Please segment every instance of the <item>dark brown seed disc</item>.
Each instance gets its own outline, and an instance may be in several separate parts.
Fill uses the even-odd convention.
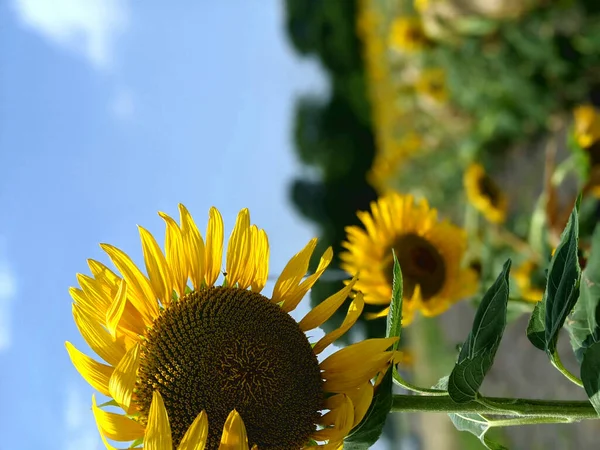
[[[433,297],[441,291],[446,280],[446,267],[444,259],[435,246],[425,238],[415,234],[410,233],[402,236],[397,239],[392,246],[396,254],[402,272],[404,297],[410,298],[413,294],[415,288],[418,284],[421,289],[421,293],[423,300],[427,300]],[[393,264],[390,264],[385,273],[390,283],[392,282],[393,268]]]
[[[501,194],[500,189],[496,184],[493,179],[486,174],[482,174],[482,176],[478,180],[478,187],[482,195],[489,199],[490,203],[493,207],[498,207],[500,203],[501,198]]]
[[[322,382],[318,362],[306,337],[294,319],[261,294],[234,288],[214,287],[189,294],[171,305],[162,312],[143,342],[140,368],[136,385],[135,400],[143,418],[147,417],[154,389],[162,394],[169,417],[175,449],[197,415],[203,410],[207,412],[209,423],[209,435],[208,450],[218,449],[224,423],[229,413],[235,408],[240,414],[247,429],[250,447],[255,444],[262,450],[273,449],[299,449],[307,442],[320,416],[323,400]]]

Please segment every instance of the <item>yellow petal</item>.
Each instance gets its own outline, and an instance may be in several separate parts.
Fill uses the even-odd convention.
[[[126,416],[105,411],[99,408],[96,403],[94,396],[93,398],[92,409],[97,424],[102,434],[108,438],[117,441],[133,441],[144,436],[144,428],[140,423],[133,420]]]
[[[244,275],[250,260],[251,244],[250,218],[248,209],[244,208],[239,213],[237,217],[235,226],[232,232],[227,246],[226,265],[227,280],[229,286],[235,286],[238,282],[241,289],[246,289],[249,285]]]
[[[394,352],[386,351],[398,338],[381,338],[377,339],[370,339],[353,344],[340,350],[326,358],[320,365],[324,381],[323,388],[326,392],[344,392],[353,389],[370,380],[377,374],[389,366],[394,356]]]
[[[153,393],[153,397],[148,416],[148,423],[146,429],[144,440],[144,450],[173,450],[171,434],[171,430],[167,413],[162,397],[156,389]]]
[[[156,297],[161,301],[163,305],[167,305],[171,301],[172,289],[171,274],[165,256],[151,233],[142,227],[138,225],[142,246],[146,270],[153,290]]]
[[[177,450],[204,450],[208,436],[208,419],[205,411],[202,411],[196,418],[185,434]]]
[[[179,226],[174,219],[164,213],[159,212],[159,216],[165,221],[167,227],[166,232],[165,246],[167,263],[171,270],[171,278],[173,283],[173,287],[180,297],[184,296],[188,278],[188,269],[187,256],[185,251],[182,233]]]
[[[106,315],[106,325],[109,331],[113,338],[117,337],[116,336],[116,331],[126,306],[127,298],[127,288],[125,280],[121,280],[117,293]]]
[[[179,203],[180,219],[183,237],[186,253],[188,257],[189,276],[195,290],[200,289],[204,283],[205,269],[205,246],[201,235],[191,215],[184,205]]]
[[[390,309],[389,307],[386,308],[376,313],[367,313],[366,312],[365,317],[367,320],[371,320],[383,317],[387,317],[388,314]],[[403,325],[405,325],[405,319],[404,314],[402,318],[403,320]]]
[[[249,449],[246,430],[245,426],[241,417],[238,412],[234,409],[229,415],[224,425],[223,432],[220,445],[218,450],[247,450]]]
[[[359,292],[351,303],[346,316],[341,326],[327,334],[317,342],[312,351],[316,354],[320,354],[324,349],[347,332],[356,322],[363,310],[364,304],[363,294]]]
[[[130,412],[131,403],[131,399],[137,376],[137,371],[139,366],[140,358],[139,351],[141,347],[137,344],[129,349],[116,367],[110,379],[109,386],[110,395],[126,412]]]
[[[348,396],[341,394],[341,400],[340,405],[332,409],[321,418],[321,422],[326,425],[331,425],[333,426],[316,431],[312,436],[316,440],[320,441],[325,440],[339,441],[346,437],[352,428],[354,421],[354,408],[351,400]]]
[[[303,249],[291,258],[284,268],[277,280],[273,290],[272,301],[275,303],[280,303],[286,299],[289,293],[295,289],[306,274],[311,256],[316,246],[317,239],[313,238]]]
[[[355,276],[348,285],[338,292],[334,294],[313,308],[299,323],[300,329],[305,332],[311,330],[320,326],[332,316],[344,302],[350,293],[357,279]]]
[[[255,264],[255,274],[251,285],[254,292],[261,292],[266,284],[268,278],[269,264],[269,251],[270,253],[268,238],[266,233],[263,229],[259,229],[255,237],[253,236],[256,244],[254,248]]]
[[[111,270],[102,263],[92,259],[88,259],[88,265],[95,279],[109,287],[116,286],[121,279]]]
[[[123,279],[117,276],[103,264],[95,260],[89,259],[88,264],[95,278],[96,283],[109,301],[109,309],[114,306],[114,300],[117,295]],[[122,333],[127,335],[135,339],[138,335],[143,334],[146,326],[140,312],[135,308],[131,302],[125,302],[124,310],[118,325],[118,330]],[[100,316],[100,310],[94,311]]]
[[[82,353],[73,346],[70,342],[66,342],[65,345],[71,360],[76,369],[85,380],[95,389],[104,395],[109,396],[109,381],[113,371],[113,367],[102,364]]]
[[[374,391],[373,385],[369,382],[367,382],[355,389],[351,390],[346,393],[352,401],[354,408],[354,419],[353,428],[360,423],[365,416],[372,402]]]
[[[76,303],[72,305],[72,310],[75,322],[81,334],[92,350],[108,363],[113,366],[118,363],[125,353],[125,348],[120,342],[114,342],[110,334],[93,318]]]
[[[206,240],[206,278],[205,280],[208,287],[213,286],[221,271],[224,233],[223,219],[219,211],[212,206],[209,212],[209,219],[207,227]]]
[[[81,299],[84,306],[100,318],[105,314],[110,305],[110,298],[101,288],[96,280],[84,274],[77,274],[77,279],[85,297]]]
[[[283,311],[289,312],[295,309],[302,299],[326,269],[333,259],[333,252],[330,246],[325,252],[321,258],[315,273],[309,276],[290,292],[288,294],[282,306]]]
[[[96,403],[95,395],[93,395],[92,398],[92,410],[95,418],[99,433],[104,444],[106,449],[109,450],[119,450],[121,449],[117,449],[108,443],[108,442],[100,425],[100,421],[98,419],[97,414],[96,416],[98,409]]]
[[[151,325],[154,319],[158,316],[159,312],[158,303],[149,281],[126,254],[119,249],[108,244],[101,244],[101,248],[106,252],[113,263],[117,268],[127,283],[128,289],[132,294],[129,298],[135,308],[141,313],[146,325]]]

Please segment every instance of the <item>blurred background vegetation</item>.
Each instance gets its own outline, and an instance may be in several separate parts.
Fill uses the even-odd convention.
[[[520,285],[523,298],[530,287],[544,283],[543,265],[531,263],[532,253],[544,261],[558,237],[578,191],[584,190],[582,213],[583,244],[597,223],[600,179],[600,149],[577,138],[597,126],[600,140],[600,124],[595,107],[600,105],[600,3],[596,0],[286,0],[286,23],[288,39],[299,54],[318,59],[330,78],[330,90],[327,98],[306,95],[297,99],[294,125],[295,153],[310,170],[293,182],[289,191],[293,203],[302,216],[318,225],[320,250],[314,253],[313,270],[323,250],[330,245],[339,256],[347,225],[359,225],[356,212],[367,209],[378,196],[392,190],[425,198],[446,217],[466,227],[470,240],[467,262],[480,270],[482,290],[487,288],[507,256],[523,266],[530,263]],[[508,200],[505,224],[499,225],[473,219],[463,181],[466,169],[474,163],[480,164]],[[316,303],[340,288],[345,274],[333,272],[317,283],[311,294]],[[380,321],[363,321],[363,328],[369,336],[382,336],[384,323]],[[515,319],[529,307],[515,301],[513,313]]]

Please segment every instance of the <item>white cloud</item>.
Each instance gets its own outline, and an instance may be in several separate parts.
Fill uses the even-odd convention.
[[[4,247],[3,240],[0,238],[0,353],[11,346],[12,312],[12,303],[16,294],[16,279],[14,274],[4,256]]]
[[[130,120],[133,116],[135,111],[135,104],[133,94],[130,89],[122,88],[117,91],[110,104],[110,111],[113,115],[113,116],[122,121]]]
[[[76,383],[67,386],[66,397],[66,403],[64,409],[64,420],[66,435],[66,441],[63,447],[67,450],[100,450],[102,447],[100,443],[100,437],[93,416],[91,409],[91,396],[86,400],[81,390]]]
[[[26,25],[39,33],[53,43],[83,55],[95,66],[101,68],[108,68],[111,63],[113,45],[117,35],[125,29],[128,24],[129,11],[125,0],[13,0],[15,8],[22,22]]]

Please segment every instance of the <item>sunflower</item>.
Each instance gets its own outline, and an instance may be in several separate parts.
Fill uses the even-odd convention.
[[[467,197],[469,201],[476,209],[482,213],[487,220],[493,223],[501,223],[505,220],[507,207],[507,198],[494,181],[485,171],[482,165],[473,162],[464,173],[463,182]]]
[[[356,279],[317,306],[298,322],[289,315],[333,260],[331,248],[324,253],[314,274],[304,277],[317,242],[315,238],[288,262],[276,282],[270,299],[262,294],[268,275],[269,246],[266,232],[251,224],[248,209],[240,211],[227,247],[223,285],[215,285],[221,271],[224,232],[221,215],[214,207],[210,211],[205,241],[185,207],[180,205],[180,224],[164,213],[159,213],[166,223],[165,253],[148,230],[139,227],[146,271],[145,275],[124,252],[106,243],[101,246],[121,275],[95,260],[88,260],[92,276],[78,274],[79,288],[71,288],[74,320],[87,343],[107,364],[96,361],[66,342],[67,350],[76,369],[94,388],[123,410],[124,414],[108,411],[93,400],[93,410],[102,438],[109,449],[113,448],[105,439],[141,443],[154,450],[225,449],[299,449],[320,443],[335,449],[364,416],[373,398],[373,379],[378,380],[399,355],[387,350],[396,338],[371,339],[342,348],[319,363],[317,356],[355,323],[363,308],[363,296],[357,293],[340,328],[311,343],[305,334],[330,318],[352,292]]]
[[[591,105],[582,105],[574,109],[574,137],[580,147],[584,148],[588,148],[600,140],[600,116],[595,108]]]
[[[527,260],[516,269],[512,274],[512,275],[515,280],[523,299],[532,302],[537,302],[541,300],[543,296],[545,285],[545,279],[540,270],[540,266],[533,260]]]
[[[445,103],[448,99],[448,89],[446,81],[446,75],[444,70],[440,68],[425,69],[420,75],[415,85],[415,88],[417,92],[440,103]]]
[[[422,25],[421,19],[417,17],[398,17],[392,22],[389,37],[389,45],[394,49],[409,52],[413,52],[421,50],[427,45],[428,41]]]
[[[419,311],[426,316],[435,316],[447,310],[452,304],[474,292],[477,286],[477,277],[473,270],[461,268],[461,261],[466,249],[466,236],[464,231],[446,221],[438,221],[436,209],[430,209],[426,200],[416,203],[412,196],[391,192],[371,203],[371,212],[359,212],[358,216],[365,228],[351,226],[346,228],[347,240],[341,245],[347,250],[340,255],[341,267],[349,273],[360,273],[360,278],[355,285],[355,289],[363,291],[366,304],[387,305],[391,300],[392,285],[393,249],[398,259],[403,277],[403,325],[412,322],[415,311]],[[378,317],[387,314],[388,308],[370,317]]]

